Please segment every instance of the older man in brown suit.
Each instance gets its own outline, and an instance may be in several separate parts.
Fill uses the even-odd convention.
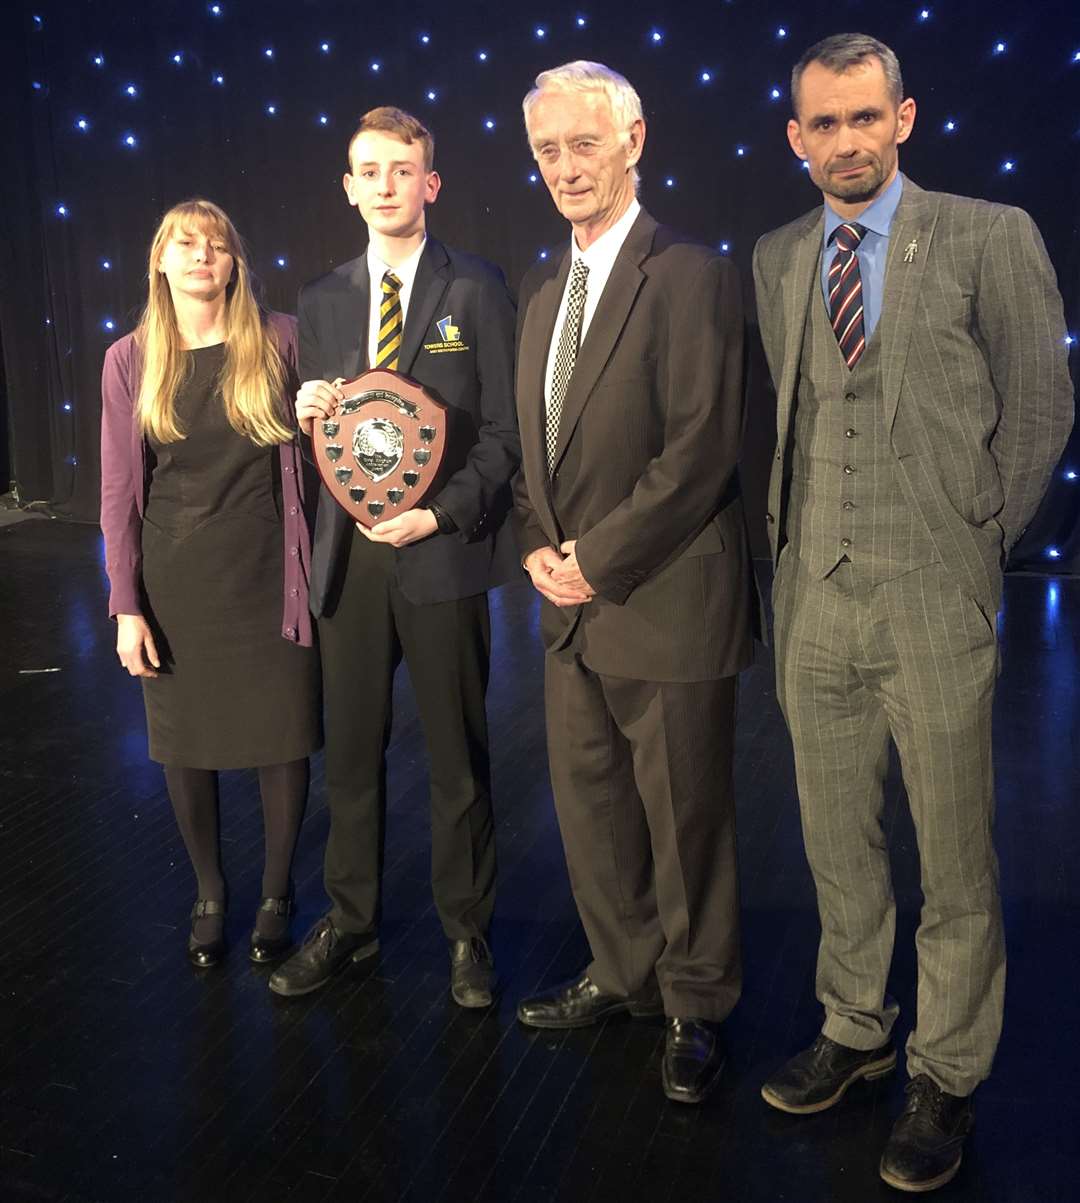
[[[715,1084],[723,1061],[716,1029],[740,996],[740,971],[732,764],[737,672],[751,661],[756,601],[736,470],[742,422],[743,313],[737,272],[725,258],[660,226],[636,202],[637,167],[646,135],[640,101],[627,80],[600,64],[577,62],[541,74],[524,104],[529,142],[554,201],[573,229],[567,252],[530,271],[520,293],[516,390],[523,447],[523,474],[515,497],[524,567],[543,598],[548,742],[553,791],[575,899],[594,957],[582,977],[519,1004],[518,1019],[536,1027],[576,1027],[618,1012],[667,1015],[664,1089],[675,1100],[698,1103]]]

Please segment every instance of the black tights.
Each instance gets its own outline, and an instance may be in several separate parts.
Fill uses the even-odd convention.
[[[225,902],[225,883],[221,866],[219,832],[218,775],[216,771],[165,765],[166,782],[178,825],[196,875],[198,898]],[[291,864],[306,803],[309,777],[309,761],[304,758],[285,763],[260,767],[258,771],[264,818],[265,855],[262,888],[262,897],[283,897],[288,894]],[[207,942],[220,934],[222,919],[213,916],[197,921],[194,934],[198,941]],[[272,935],[269,927],[284,926],[284,922],[261,911],[258,926],[261,934]]]

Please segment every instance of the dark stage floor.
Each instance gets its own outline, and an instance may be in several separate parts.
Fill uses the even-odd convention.
[[[501,879],[493,941],[503,992],[492,1014],[462,1012],[448,998],[446,953],[429,898],[424,751],[406,682],[392,748],[383,953],[306,1000],[276,999],[243,952],[260,879],[261,829],[252,777],[228,775],[223,804],[233,947],[225,967],[198,975],[183,956],[193,884],[156,767],[146,763],[140,692],[115,663],[97,530],[50,522],[27,522],[0,530],[3,725],[0,731],[0,1010],[0,1199],[96,1202],[389,1200],[521,1203],[586,1200],[853,1203],[900,1198],[877,1180],[876,1162],[901,1096],[901,1078],[855,1089],[832,1111],[801,1121],[770,1110],[757,1095],[765,1074],[816,1033],[812,983],[817,924],[794,801],[792,765],[767,658],[744,676],[737,756],[747,990],[726,1031],[732,1052],[721,1088],[705,1108],[681,1110],[661,1097],[661,1027],[625,1021],[571,1034],[531,1035],[512,1018],[518,996],[580,968],[586,953],[570,899],[546,778],[535,604],[524,584],[494,595],[496,661],[491,693]],[[1005,664],[998,701],[999,838],[1010,957],[1006,1030],[995,1073],[978,1095],[976,1128],[960,1176],[936,1198],[984,1203],[1066,1203],[1080,1196],[1077,881],[1080,580],[1010,579],[1004,621]],[[900,907],[894,990],[910,1023],[914,993],[912,935],[919,901],[911,822],[893,787],[888,815]],[[328,821],[318,763],[297,866],[301,929],[322,912],[321,854]]]

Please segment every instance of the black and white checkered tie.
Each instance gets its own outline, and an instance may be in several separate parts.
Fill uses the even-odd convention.
[[[546,415],[545,433],[548,471],[553,472],[562,409],[570,380],[572,376],[580,343],[583,313],[586,299],[588,267],[581,258],[574,261],[571,272],[566,314],[557,349]]]

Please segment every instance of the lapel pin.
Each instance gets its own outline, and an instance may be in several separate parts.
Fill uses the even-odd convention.
[[[912,263],[918,251],[918,244],[917,237],[914,237],[905,248],[903,259],[904,263]]]

